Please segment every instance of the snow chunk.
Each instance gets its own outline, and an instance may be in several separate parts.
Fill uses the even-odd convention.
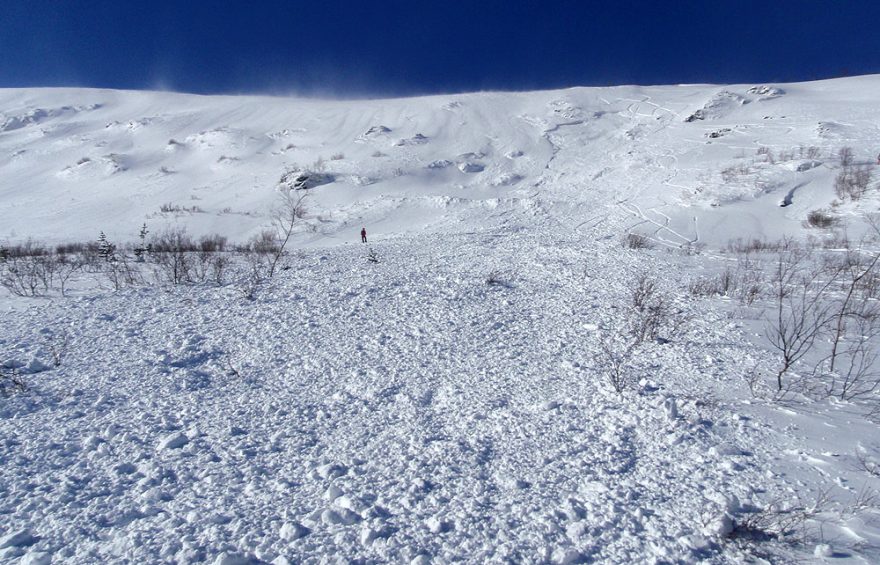
[[[418,133],[411,138],[407,139],[400,139],[393,145],[397,146],[420,145],[427,143],[429,139],[421,133]]]
[[[818,558],[829,558],[834,556],[834,552],[832,546],[829,544],[817,544],[814,549],[813,555]]]
[[[453,528],[452,523],[447,521],[442,520],[435,516],[430,518],[426,521],[426,525],[430,532],[437,534],[449,531]]]
[[[32,552],[23,556],[20,562],[21,565],[49,565],[52,560],[52,555],[47,552]]]
[[[725,513],[718,516],[714,519],[704,528],[703,532],[706,536],[713,537],[725,537],[732,533],[734,529],[734,520],[729,514]]]
[[[390,133],[393,130],[383,125],[371,126],[367,131],[362,134],[362,137],[366,138],[369,137],[374,137],[378,135]]]
[[[320,514],[321,522],[326,525],[350,525],[362,520],[357,514],[346,509],[341,509],[338,511],[331,509],[326,509]]]
[[[181,448],[189,442],[189,438],[182,432],[176,432],[163,437],[158,444],[158,450],[175,449]]]
[[[344,465],[338,464],[326,464],[316,468],[315,471],[318,477],[326,480],[340,477],[348,473],[348,469]]]
[[[516,184],[521,181],[524,177],[522,175],[514,173],[504,173],[498,177],[493,180],[491,184],[494,186],[510,186]]]
[[[477,173],[481,172],[485,169],[484,165],[477,163],[465,162],[467,163],[461,163],[458,167],[461,172],[466,173]]]
[[[452,161],[445,159],[441,159],[430,162],[427,166],[428,169],[441,169],[446,168],[454,164]]]
[[[308,170],[296,169],[284,173],[281,178],[279,184],[286,186],[291,189],[296,190],[305,190],[332,183],[336,180],[335,176],[329,173],[317,172]]]
[[[280,529],[279,534],[282,539],[289,541],[293,541],[301,538],[311,533],[311,530],[305,526],[297,522],[285,522]]]
[[[0,539],[0,549],[3,549],[11,547],[24,547],[35,544],[39,539],[39,538],[32,534],[30,530],[26,529],[21,529],[8,534]]]
[[[259,563],[260,562],[242,554],[231,554],[224,552],[217,556],[212,565],[250,565]]]
[[[322,497],[327,500],[331,502],[344,495],[344,491],[335,485],[329,486]]]
[[[698,120],[717,119],[725,116],[739,106],[747,104],[749,100],[738,94],[727,91],[720,91],[707,101],[702,108],[695,111],[684,120],[686,122],[693,122]]]
[[[783,89],[766,85],[762,85],[758,86],[754,86],[746,91],[750,94],[754,94],[760,96],[759,100],[768,100],[780,97],[786,93]]]
[[[568,565],[582,562],[584,559],[583,555],[574,548],[568,547],[570,548],[559,548],[555,551],[554,551],[551,559],[553,563],[561,565]]]

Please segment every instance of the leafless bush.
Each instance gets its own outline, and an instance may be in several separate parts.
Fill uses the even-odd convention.
[[[633,363],[634,357],[641,344],[632,339],[628,340],[623,336],[615,332],[600,335],[599,344],[605,376],[615,392],[621,394],[632,387],[636,380]]]
[[[56,261],[58,276],[60,291],[62,296],[66,296],[67,284],[74,274],[81,271],[84,265],[84,260],[80,254],[62,254],[60,253],[56,255]]]
[[[331,154],[330,160],[341,160],[345,159],[345,155],[342,153],[337,153],[332,155]]]
[[[817,159],[821,153],[821,149],[816,146],[808,146],[800,145],[798,148],[799,158]]]
[[[688,319],[684,312],[673,308],[660,289],[657,281],[646,275],[640,275],[633,280],[630,293],[630,303],[617,308],[618,316],[610,329],[599,334],[599,342],[601,370],[614,390],[619,393],[631,387],[636,379],[635,371],[638,354],[651,344],[666,343],[680,335],[686,326]]]
[[[265,280],[263,273],[263,268],[255,261],[258,257],[253,254],[244,255],[248,261],[248,268],[243,277],[239,279],[238,283],[235,288],[240,292],[245,299],[250,300],[255,300],[258,292]]]
[[[829,228],[837,223],[837,219],[827,211],[822,209],[817,209],[809,212],[807,216],[806,224],[808,227],[821,228]]]
[[[205,211],[198,206],[194,205],[188,207],[175,204],[171,203],[165,203],[160,206],[160,212],[165,213],[173,213],[177,214],[188,213],[202,213]]]
[[[54,257],[49,254],[20,256],[16,255],[9,256],[0,268],[0,284],[16,296],[29,297],[43,296],[49,291],[54,281],[57,266]]]
[[[773,348],[781,354],[781,365],[776,376],[778,393],[784,390],[784,377],[796,363],[805,357],[812,349],[829,319],[830,309],[828,305],[823,299],[830,282],[823,277],[823,270],[808,261],[808,254],[801,249],[779,252],[771,281],[774,299],[773,316],[767,318],[768,324],[765,330],[765,335]]]
[[[727,245],[727,252],[735,254],[745,254],[767,252],[775,252],[793,247],[795,243],[790,239],[785,239],[778,241],[769,241],[765,239],[752,238],[744,241],[741,237],[737,239],[729,241]]]
[[[107,263],[103,272],[108,281],[113,285],[114,290],[118,291],[125,286],[133,286],[143,284],[143,277],[137,264],[129,262],[127,257],[123,254],[120,254]]]
[[[808,523],[832,509],[831,487],[820,492],[811,500],[807,501],[796,492],[792,500],[779,498],[760,508],[754,508],[738,514],[734,522],[734,527],[729,537],[736,540],[749,541],[760,541],[768,539],[780,540],[795,539],[806,545],[809,535]]]
[[[872,174],[871,167],[864,165],[865,166],[845,165],[835,178],[834,183],[835,194],[842,200],[860,200],[866,193],[871,180]]]
[[[853,164],[854,156],[853,151],[851,147],[842,147],[838,152],[838,157],[841,167],[845,168],[849,167]]]
[[[623,239],[623,244],[625,248],[632,249],[648,249],[652,247],[651,243],[648,237],[643,235],[632,232],[628,232]]]
[[[27,383],[16,366],[0,365],[0,396],[8,397],[16,393],[27,391]]]
[[[56,368],[61,366],[66,355],[69,342],[69,337],[66,333],[56,334],[52,333],[47,336],[44,343],[45,348],[46,348],[51,356],[53,365]]]
[[[688,290],[690,294],[694,296],[707,297],[716,296],[722,294],[719,286],[717,280],[710,278],[701,277],[688,282]]]
[[[485,283],[490,286],[510,287],[509,277],[499,270],[492,270],[485,278]]]
[[[227,237],[217,234],[211,234],[200,237],[198,244],[198,252],[221,252],[225,251],[228,240]]]
[[[868,456],[864,449],[857,449],[855,454],[858,465],[858,469],[863,471],[874,477],[880,477],[880,462]]]
[[[767,163],[774,164],[775,162],[775,157],[771,149],[765,146],[762,146],[757,149],[756,154],[760,156],[766,156]]]
[[[195,254],[194,269],[194,275],[197,282],[204,282],[209,281],[221,287],[226,281],[226,275],[232,262],[232,260],[227,253],[218,251],[200,251]]]
[[[291,191],[286,191],[281,194],[278,204],[272,214],[272,231],[262,233],[264,248],[268,256],[266,276],[271,279],[281,265],[281,261],[286,255],[286,248],[295,230],[306,213],[305,206],[306,192],[295,194]]]
[[[849,248],[838,265],[831,263],[825,268],[840,291],[835,293],[830,301],[829,316],[826,331],[830,345],[830,352],[816,367],[825,369],[827,393],[845,400],[867,395],[880,388],[880,371],[876,370],[878,358],[875,341],[880,335],[880,307],[868,297],[873,294],[880,257],[880,252],[868,252],[860,245],[858,248]]]
[[[90,243],[78,242],[68,242],[56,245],[55,252],[60,255],[70,255],[83,253]]]
[[[741,163],[729,166],[721,170],[721,175],[723,182],[730,183],[735,181],[741,177],[750,175],[752,172],[751,166],[746,163]]]
[[[151,258],[155,266],[155,276],[158,282],[166,282],[175,285],[191,282],[193,278],[193,261],[190,253],[195,250],[196,246],[184,227],[172,227],[152,237],[151,244],[152,251]]]

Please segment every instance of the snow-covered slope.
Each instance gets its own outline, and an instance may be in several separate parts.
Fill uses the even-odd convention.
[[[775,235],[798,230],[808,211],[831,204],[834,152],[851,145],[858,160],[872,161],[880,147],[880,76],[869,76],[801,84],[587,88],[525,93],[482,93],[385,100],[330,101],[242,96],[231,97],[78,89],[0,90],[0,239],[94,239],[100,229],[117,241],[133,240],[141,224],[183,223],[196,233],[217,231],[239,240],[263,226],[283,174],[291,169],[323,169],[326,183],[311,190],[311,213],[321,228],[312,241],[349,240],[363,223],[377,235],[424,229],[448,229],[467,217],[490,226],[542,216],[576,225],[598,219],[615,208],[626,211],[645,231],[673,245],[694,241],[717,243],[732,237]]]
[[[856,163],[874,162],[880,139],[880,76],[797,84],[589,88],[527,93],[486,93],[372,101],[332,101],[66,89],[0,90],[0,242],[94,240],[102,230],[115,242],[134,241],[143,222],[155,233],[168,224],[242,241],[266,226],[279,193],[307,183],[308,210],[288,265],[247,298],[243,259],[234,253],[225,284],[164,285],[151,281],[155,263],[132,263],[144,277],[116,288],[98,264],[76,274],[64,293],[26,299],[0,288],[0,368],[25,378],[28,389],[0,398],[0,563],[467,563],[713,563],[833,561],[863,565],[880,561],[880,444],[870,402],[837,400],[798,391],[774,396],[771,382],[779,363],[764,339],[764,312],[773,297],[739,302],[734,293],[708,297],[691,287],[737,263],[736,254],[719,251],[729,240],[821,232],[802,225],[808,212],[823,208],[858,231],[858,216],[877,210],[876,182],[859,202],[834,202],[840,148],[852,147]],[[626,353],[639,280],[655,286],[665,319],[661,332]],[[620,240],[630,230],[654,240],[652,249],[625,249]],[[629,382],[622,395],[610,385],[616,366]],[[773,264],[773,254],[750,254],[742,262]],[[358,243],[361,225],[369,231],[370,245]]]

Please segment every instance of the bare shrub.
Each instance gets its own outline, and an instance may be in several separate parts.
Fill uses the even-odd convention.
[[[858,469],[863,471],[872,476],[880,478],[880,462],[868,456],[864,449],[858,449],[855,454],[858,465]]]
[[[153,237],[150,244],[152,249],[151,258],[155,266],[154,273],[158,283],[166,282],[175,285],[192,282],[193,278],[193,264],[190,252],[195,250],[196,246],[192,238],[187,232],[185,227],[177,227],[169,228]]]
[[[62,296],[66,295],[67,286],[69,281],[75,273],[80,272],[84,265],[84,260],[80,254],[62,254],[60,253],[56,255],[56,262],[60,291]]]
[[[127,257],[122,253],[108,262],[103,272],[105,276],[113,286],[114,290],[118,291],[125,286],[134,286],[143,283],[142,275],[137,265],[129,262]]]
[[[774,252],[789,248],[793,245],[793,240],[785,239],[778,241],[770,241],[765,239],[753,238],[747,240],[739,239],[729,241],[726,250],[730,253],[747,255],[751,253]]]
[[[835,194],[842,200],[860,200],[866,193],[872,177],[872,172],[870,166],[863,166],[845,165],[835,178],[834,183]]]
[[[610,329],[599,334],[599,342],[601,371],[615,392],[620,393],[632,387],[636,381],[637,355],[652,343],[666,343],[681,333],[685,328],[688,319],[684,312],[672,308],[668,299],[663,295],[656,280],[644,274],[634,278],[630,292],[630,303],[618,309],[618,316]]]
[[[286,255],[285,249],[301,219],[305,216],[305,203],[307,192],[296,194],[290,191],[286,191],[281,194],[278,204],[272,214],[272,231],[264,232],[263,236],[271,234],[272,245],[267,247],[269,260],[267,264],[268,269],[266,273],[269,278],[273,277],[279,267],[282,260]]]
[[[28,387],[24,378],[16,366],[0,365],[0,394],[4,397],[8,397],[15,393],[26,392]]]
[[[721,170],[721,175],[723,182],[730,183],[735,181],[741,177],[750,175],[753,171],[750,165],[746,163],[741,163],[729,166]]]
[[[728,537],[736,540],[749,541],[762,541],[768,539],[775,539],[779,540],[794,539],[806,544],[809,534],[808,524],[820,515],[829,511],[832,506],[831,487],[817,493],[812,500],[807,500],[797,492],[791,499],[778,498],[760,508],[752,508],[738,514],[735,520],[733,530]]]
[[[767,163],[774,164],[776,160],[772,150],[768,147],[762,146],[757,149],[756,154],[760,156],[765,156]]]
[[[604,372],[608,382],[614,391],[620,394],[633,387],[636,380],[633,363],[633,358],[640,345],[633,340],[627,340],[622,335],[611,332],[600,337],[599,342],[601,357],[604,367]]]
[[[345,159],[345,155],[342,153],[337,153],[332,155],[331,154],[330,160],[336,161]]]
[[[767,325],[765,335],[773,348],[780,352],[782,359],[776,377],[778,393],[784,391],[784,377],[795,364],[806,356],[813,348],[829,318],[830,309],[823,299],[830,282],[824,276],[823,269],[810,263],[808,254],[801,249],[780,252],[770,281],[774,296],[773,316],[767,318]]]
[[[829,228],[837,223],[837,219],[826,210],[820,209],[809,211],[806,221],[806,226],[816,228]]]
[[[711,278],[700,277],[700,278],[692,280],[688,283],[688,290],[690,294],[694,296],[707,297],[716,296],[722,293],[715,279]]]
[[[648,237],[644,235],[630,232],[623,237],[623,244],[625,248],[632,249],[648,249],[652,247],[651,243]]]
[[[0,272],[0,284],[14,295],[25,297],[33,297],[42,296],[48,293],[54,281],[57,266],[54,258],[50,255],[10,255],[2,265]]]
[[[183,214],[184,213],[204,213],[204,209],[196,205],[188,206],[181,206],[176,204],[170,203],[165,203],[160,206],[160,212],[165,213]]]
[[[841,167],[846,168],[852,165],[854,158],[854,154],[852,148],[847,146],[840,149],[837,154]]]

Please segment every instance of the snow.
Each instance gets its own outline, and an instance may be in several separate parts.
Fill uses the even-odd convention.
[[[880,461],[875,425],[863,404],[822,400],[807,403],[752,396],[746,382],[756,367],[774,365],[752,311],[731,301],[689,294],[686,282],[722,270],[731,258],[720,252],[730,239],[807,234],[806,213],[832,205],[837,149],[850,144],[858,161],[874,160],[880,124],[879,76],[796,84],[587,88],[525,93],[483,93],[386,100],[338,101],[72,89],[0,89],[0,238],[1,242],[94,240],[102,229],[113,242],[134,242],[141,226],[185,225],[192,234],[219,232],[239,242],[267,227],[279,191],[295,187],[308,194],[307,228],[294,234],[292,262],[247,301],[234,285],[139,286],[116,290],[84,274],[69,295],[27,300],[0,290],[0,362],[23,373],[30,389],[0,400],[0,563],[170,562],[237,563],[365,562],[736,563],[764,555],[773,562],[812,559],[864,564],[880,561],[880,512],[853,502],[880,486],[880,479],[858,468],[858,455]],[[626,319],[634,280],[651,276],[687,327],[651,341],[633,363],[633,385],[621,395],[609,385],[603,354]],[[827,490],[833,502],[815,515],[808,544],[736,538],[738,524],[772,505],[807,505]],[[834,208],[858,232],[857,216],[878,207],[874,195]],[[647,236],[653,249],[627,249],[620,242],[629,230]],[[366,226],[377,263],[359,242],[360,226]],[[183,211],[161,212],[167,202]]]

